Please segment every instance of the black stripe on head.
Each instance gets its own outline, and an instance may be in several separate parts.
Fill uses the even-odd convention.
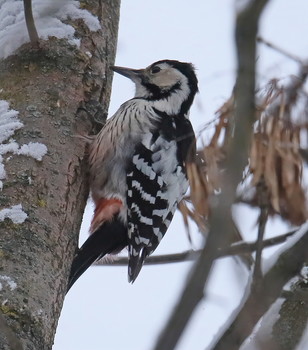
[[[157,100],[167,98],[174,92],[180,89],[180,83],[176,83],[175,85],[170,88],[167,89],[169,90],[162,89],[156,85],[148,82],[144,76],[142,80],[142,85],[146,87],[146,88],[151,94],[150,100]]]

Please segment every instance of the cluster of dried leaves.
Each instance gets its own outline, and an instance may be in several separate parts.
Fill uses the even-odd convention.
[[[249,167],[253,177],[251,185],[256,187],[263,181],[267,190],[267,199],[266,204],[271,212],[279,214],[283,218],[288,220],[292,223],[298,225],[304,222],[307,218],[306,192],[303,187],[302,176],[303,160],[300,153],[301,145],[301,131],[306,132],[306,124],[296,123],[297,115],[291,116],[290,113],[293,109],[292,103],[296,101],[291,101],[285,102],[285,92],[283,88],[278,88],[276,82],[273,82],[265,98],[260,110],[252,143],[249,161]],[[257,202],[256,194],[251,203]]]
[[[303,66],[298,77],[292,77],[286,86],[282,86],[275,80],[270,82],[263,90],[257,93],[257,103],[251,148],[247,157],[247,167],[240,187],[245,190],[238,191],[237,202],[243,202],[251,206],[266,206],[268,213],[272,215],[277,214],[292,224],[299,225],[306,221],[308,217],[306,188],[303,182],[303,175],[304,153],[303,146],[306,141],[307,135],[308,99],[303,87],[307,74],[307,67]],[[234,100],[232,96],[217,112],[215,128],[210,140],[207,145],[198,150],[196,162],[188,163],[188,173],[191,191],[187,201],[191,202],[192,206],[183,203],[180,208],[186,222],[189,217],[193,219],[203,232],[206,220],[210,214],[210,201],[220,189],[220,176],[223,170],[229,142],[232,136]]]

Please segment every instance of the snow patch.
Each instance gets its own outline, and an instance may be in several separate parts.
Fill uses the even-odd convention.
[[[3,184],[2,180],[6,178],[6,173],[5,168],[3,162],[4,161],[3,156],[8,153],[11,153],[17,155],[22,155],[29,156],[37,160],[37,161],[41,161],[43,156],[47,153],[47,147],[43,144],[35,142],[31,142],[27,144],[21,146],[15,141],[11,138],[15,131],[23,127],[23,124],[19,121],[18,116],[19,112],[15,110],[9,108],[9,103],[4,100],[0,100],[0,191],[2,190]],[[10,157],[7,157],[5,161],[9,161]]]
[[[262,342],[266,344],[266,341],[270,339],[272,334],[273,327],[279,318],[280,317],[279,313],[282,305],[285,299],[279,298],[273,303],[269,309],[255,326],[253,331],[249,338],[245,340],[243,344],[240,348],[240,350],[260,350],[260,345],[262,345]]]
[[[6,174],[5,169],[3,163],[2,165],[3,158],[0,153],[0,180],[4,179],[6,176]]]
[[[15,205],[9,208],[5,208],[1,210],[0,211],[0,222],[5,220],[6,218],[10,219],[13,223],[18,224],[20,224],[24,222],[28,216],[23,210],[21,204],[17,204],[19,205]]]
[[[305,329],[303,332],[303,333],[302,337],[295,350],[307,350],[308,338],[308,322]]]
[[[79,39],[75,37],[75,29],[70,25],[63,23],[66,19],[82,19],[87,26],[92,31],[96,31],[101,28],[98,18],[93,15],[88,11],[84,9],[80,9],[80,5],[79,1],[67,0],[32,0],[33,15],[38,33],[39,37],[43,39],[47,39],[51,36],[59,38],[67,38],[70,43],[79,47],[80,43]],[[0,0],[0,58],[5,58],[12,54],[18,48],[23,44],[30,41],[25,22],[24,13],[23,2],[19,0]]]
[[[5,285],[6,284],[10,289],[12,291],[17,288],[17,284],[15,282],[11,277],[4,275],[0,275],[0,280],[1,282],[2,280],[2,284],[0,281],[0,291],[1,290],[3,289],[3,285]]]
[[[308,266],[304,266],[301,271],[301,275],[305,282],[306,283],[308,283]]]
[[[89,11],[82,9],[79,8],[79,1],[69,1],[65,4],[62,6],[63,2],[62,0],[58,1],[61,7],[59,12],[58,10],[58,12],[60,16],[60,19],[65,20],[68,18],[70,18],[74,20],[78,19],[82,19],[87,26],[91,31],[98,31],[100,28],[100,24],[98,18],[89,12]],[[44,3],[47,1],[40,1]],[[51,0],[53,3],[55,2]]]
[[[271,257],[267,259],[263,259],[262,264],[262,270],[263,274],[265,274],[274,266],[281,255],[283,253],[296,244],[306,233],[308,229],[308,223],[302,225],[300,229],[293,235],[287,239],[287,240]]]
[[[18,151],[19,147],[18,143],[12,140],[8,143],[2,144],[0,144],[0,155],[3,155],[7,153],[15,153],[15,155]]]
[[[18,143],[14,141],[10,141],[9,143],[4,144],[0,144],[0,156],[5,154],[8,153],[12,153],[18,155],[22,155],[29,156],[39,161],[41,161],[43,156],[47,153],[47,147],[43,144],[35,142],[31,142],[23,145],[19,148],[19,144]],[[2,178],[1,175],[1,167],[0,170],[0,179]]]
[[[22,145],[17,151],[16,154],[29,156],[39,161],[41,161],[43,156],[47,153],[47,147],[43,144],[35,142],[30,142],[30,143]]]
[[[8,139],[13,135],[15,131],[23,127],[23,125],[19,120],[17,117],[19,113],[19,112],[15,110],[9,109],[9,105],[8,101],[0,100],[0,143]],[[1,43],[0,46],[1,48]]]
[[[3,156],[8,153],[12,153],[12,154],[29,156],[41,162],[43,156],[47,153],[47,147],[43,144],[35,142],[36,143],[31,142],[21,146],[11,138],[15,131],[23,127],[23,125],[17,117],[19,112],[9,108],[9,102],[0,99],[0,192],[3,188],[3,181],[7,176],[3,162],[4,160]],[[21,204],[20,204],[0,210],[0,221],[4,221],[6,218],[11,219],[13,223],[20,224],[24,222],[28,216],[23,210]],[[10,157],[5,160],[9,162]]]

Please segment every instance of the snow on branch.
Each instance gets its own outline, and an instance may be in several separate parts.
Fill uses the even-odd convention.
[[[80,9],[80,5],[79,1],[67,0],[32,0],[33,20],[40,38],[46,40],[52,36],[59,38],[67,38],[70,44],[79,46],[81,40],[75,36],[75,29],[70,25],[64,22],[70,19],[74,20],[82,19],[87,27],[92,31],[98,31],[101,27],[98,18],[93,15],[88,11],[84,9]],[[30,40],[25,19],[23,2],[18,0],[0,0],[0,58],[6,58],[22,45]]]
[[[265,314],[270,307],[281,295],[283,287],[288,283],[288,281],[301,271],[304,261],[307,261],[308,256],[307,252],[308,240],[308,226],[306,223],[290,240],[290,244],[287,244],[287,248],[282,251],[276,261],[275,265],[272,266],[258,283],[258,288],[251,287],[251,291],[241,306],[235,317],[228,326],[215,345],[210,346],[212,350],[238,350],[239,346],[251,333],[258,320]]]

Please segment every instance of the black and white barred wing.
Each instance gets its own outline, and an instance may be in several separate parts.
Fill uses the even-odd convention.
[[[127,196],[128,215],[127,219],[128,223],[129,257],[129,269],[128,273],[130,282],[134,281],[139,273],[145,258],[153,252],[156,248],[166,232],[172,219],[178,203],[182,198],[183,194],[182,186],[178,186],[179,180],[186,179],[184,173],[178,178],[177,168],[177,164],[171,164],[168,160],[168,152],[176,152],[176,148],[172,149],[172,146],[176,146],[176,142],[171,142],[161,139],[161,136],[154,135],[149,142],[146,140],[139,144],[135,151],[132,161],[128,168],[127,179],[127,185],[128,189]],[[178,182],[177,188],[173,188],[173,182]],[[172,177],[176,177],[172,182]]]

